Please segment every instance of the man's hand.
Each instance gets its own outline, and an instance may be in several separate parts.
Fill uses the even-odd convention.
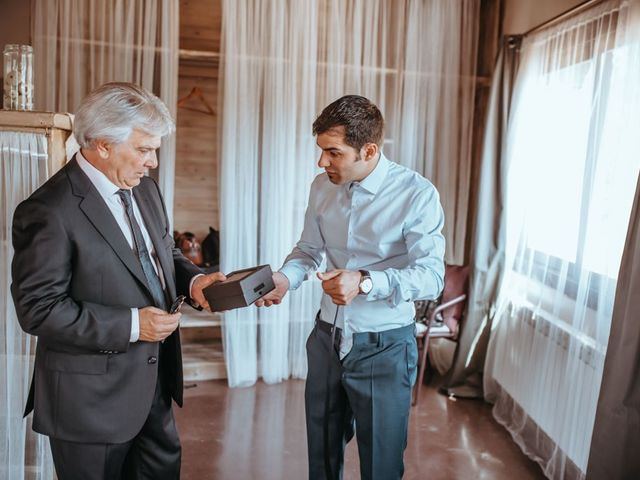
[[[140,330],[139,341],[154,342],[158,342],[163,340],[169,336],[178,327],[181,316],[181,313],[170,314],[156,307],[146,307],[139,310],[139,322]]]
[[[318,279],[322,280],[322,287],[325,293],[331,297],[334,304],[341,305],[348,305],[359,293],[359,286],[361,279],[361,275],[359,271],[352,271],[340,269],[323,273],[317,272]]]
[[[256,301],[255,305],[259,307],[265,306],[268,307],[274,304],[280,304],[282,300],[288,291],[289,287],[289,280],[285,275],[279,272],[275,272],[272,276],[275,287],[275,289]]]
[[[198,305],[209,311],[211,311],[208,303],[203,293],[203,289],[212,284],[226,280],[226,276],[220,272],[213,273],[201,276],[195,279],[191,288],[190,296]]]

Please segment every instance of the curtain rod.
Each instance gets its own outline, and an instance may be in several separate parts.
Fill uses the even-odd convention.
[[[525,37],[530,35],[530,34],[538,32],[538,31],[551,26],[564,20],[569,17],[576,15],[593,6],[604,1],[605,0],[585,0],[585,1],[570,9],[566,11],[561,13],[537,26],[534,27],[527,31],[522,35]]]

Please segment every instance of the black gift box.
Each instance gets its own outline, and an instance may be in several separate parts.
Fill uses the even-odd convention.
[[[272,291],[275,287],[272,277],[272,270],[268,264],[232,272],[227,275],[227,280],[210,285],[203,290],[204,295],[207,300],[212,311],[222,311],[245,307],[250,305],[263,296]]]

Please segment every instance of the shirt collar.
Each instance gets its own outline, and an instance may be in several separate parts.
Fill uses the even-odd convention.
[[[372,172],[364,179],[358,183],[360,187],[374,195],[378,192],[385,178],[389,168],[389,161],[381,151],[380,153],[380,157],[376,166]],[[353,182],[353,184],[358,182]]]
[[[79,166],[88,177],[103,198],[107,200],[118,192],[119,188],[106,177],[106,175],[95,167],[84,158],[79,150],[76,154],[76,160]]]

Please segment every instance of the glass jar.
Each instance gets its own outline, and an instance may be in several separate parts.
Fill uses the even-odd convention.
[[[4,62],[4,69],[3,108],[10,110],[33,110],[33,51],[31,45],[6,44],[3,52]]]

